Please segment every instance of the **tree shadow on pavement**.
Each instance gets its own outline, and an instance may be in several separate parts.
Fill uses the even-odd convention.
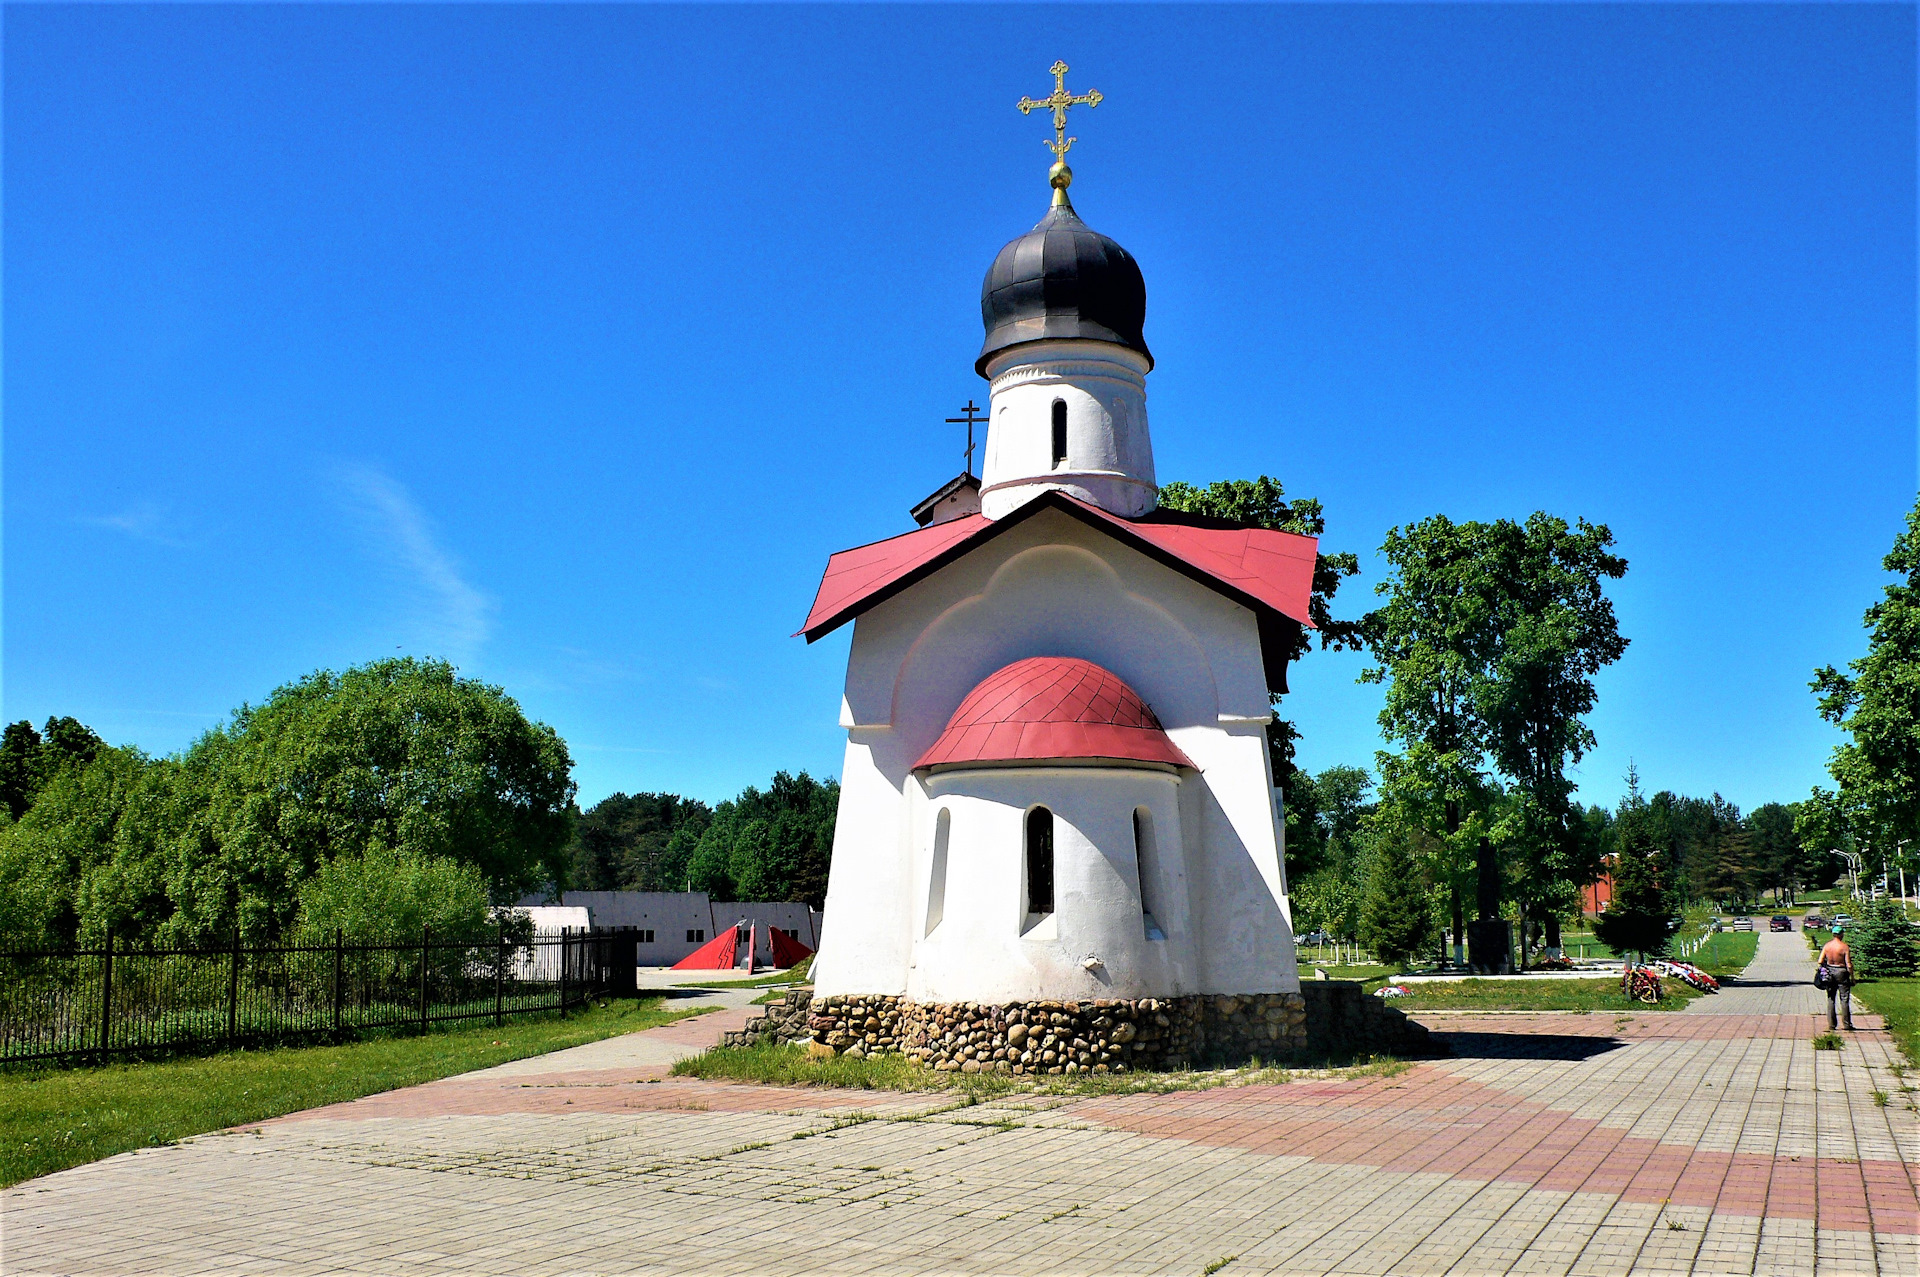
[[[1470,1032],[1434,1031],[1433,1038],[1448,1048],[1455,1059],[1493,1059],[1506,1060],[1525,1059],[1583,1061],[1620,1048],[1627,1044],[1616,1038],[1596,1036],[1524,1033]]]

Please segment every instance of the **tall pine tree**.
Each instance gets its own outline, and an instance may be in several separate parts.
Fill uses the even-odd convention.
[[[1594,923],[1595,936],[1617,953],[1656,957],[1665,953],[1680,922],[1674,915],[1674,903],[1655,840],[1650,808],[1634,786],[1630,788],[1615,826],[1617,839],[1614,856],[1609,867],[1613,890],[1612,900]]]
[[[1434,931],[1430,889],[1411,854],[1411,831],[1391,829],[1381,832],[1369,870],[1360,915],[1359,938],[1385,964],[1397,968],[1433,943]]]

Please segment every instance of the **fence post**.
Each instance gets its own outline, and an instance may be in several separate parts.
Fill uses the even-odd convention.
[[[428,946],[430,938],[430,927],[423,925],[419,981],[419,1005],[420,1027],[424,1030],[428,1024],[428,999],[427,984],[428,962]]]
[[[109,927],[106,934],[103,973],[100,1033],[100,1050],[104,1059],[110,1049],[111,1035],[111,1015],[114,939],[112,928]]]
[[[495,968],[495,1010],[494,1015],[496,1026],[502,1024],[504,964],[507,956],[503,921],[498,927]]]
[[[238,1005],[239,977],[242,949],[242,935],[237,921],[233,933],[229,978],[229,1009],[227,1038],[230,1046],[238,1039]]]
[[[343,996],[344,939],[344,927],[337,927],[333,958],[332,1005],[332,1027],[336,1035],[341,1027]]]
[[[563,1017],[567,1006],[568,946],[568,935],[569,929],[563,926],[560,930],[560,956],[559,1010]]]

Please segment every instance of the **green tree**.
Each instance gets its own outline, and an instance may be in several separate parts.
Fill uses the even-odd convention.
[[[1876,978],[1908,977],[1915,973],[1917,963],[1915,929],[1907,920],[1903,904],[1891,897],[1882,897],[1867,904],[1847,937],[1857,975]]]
[[[1379,721],[1383,735],[1401,751],[1378,755],[1383,803],[1440,835],[1446,847],[1442,874],[1456,937],[1463,933],[1468,868],[1486,855],[1486,812],[1495,787],[1485,765],[1485,726],[1478,716],[1474,692],[1491,662],[1491,612],[1478,564],[1478,525],[1455,526],[1441,515],[1420,524],[1390,530],[1382,550],[1390,564],[1389,577],[1374,588],[1387,602],[1369,613],[1362,623],[1375,665],[1362,672],[1362,681],[1387,685]],[[1499,902],[1488,903],[1482,890],[1481,917],[1491,917]]]
[[[1749,855],[1753,870],[1753,879],[1758,888],[1774,890],[1777,902],[1791,899],[1799,885],[1799,876],[1803,855],[1795,830],[1794,811],[1781,803],[1767,803],[1749,813],[1747,822],[1751,837]]]
[[[1817,670],[1811,685],[1822,717],[1844,730],[1851,739],[1835,748],[1828,765],[1844,803],[1879,844],[1890,845],[1902,839],[1920,839],[1920,502],[1916,502],[1881,566],[1897,578],[1864,614],[1869,643],[1866,655],[1850,664],[1844,674],[1830,664]]]
[[[259,707],[244,707],[177,758],[151,760],[133,751],[92,745],[77,724],[55,720],[44,738],[67,757],[19,821],[0,831],[0,934],[37,944],[97,940],[108,930],[134,941],[223,942],[238,925],[251,941],[280,937],[296,924],[302,885],[331,862],[384,848],[411,866],[443,859],[472,867],[499,904],[563,879],[572,793],[567,750],[550,728],[530,722],[500,689],[457,676],[445,663],[404,660],[312,676],[278,690]]]
[[[1387,599],[1360,623],[1376,663],[1362,679],[1388,685],[1380,722],[1385,736],[1402,747],[1398,757],[1382,757],[1383,793],[1408,812],[1429,812],[1447,846],[1448,886],[1458,926],[1465,864],[1474,864],[1478,913],[1483,920],[1497,918],[1503,895],[1527,909],[1559,910],[1593,868],[1573,827],[1567,771],[1594,743],[1584,718],[1595,702],[1594,674],[1625,650],[1603,583],[1625,573],[1606,527],[1536,513],[1526,521],[1455,522],[1442,515],[1390,531],[1382,548],[1392,570],[1376,591]],[[1499,848],[1512,847],[1518,873],[1503,874]],[[1500,837],[1493,837],[1495,801],[1502,801]]]
[[[361,943],[403,944],[420,939],[424,927],[445,938],[477,935],[488,923],[489,888],[478,867],[446,857],[389,848],[375,841],[363,853],[342,855],[322,864],[299,887],[299,931],[308,943],[326,943],[338,932]]]
[[[685,859],[675,862],[669,851],[675,833],[690,822],[702,831],[712,815],[705,803],[668,793],[614,793],[575,818],[575,840],[568,850],[569,888],[584,890],[682,891]]]
[[[1290,884],[1331,865],[1346,873],[1354,860],[1353,838],[1374,806],[1368,799],[1373,780],[1365,768],[1335,765],[1314,776],[1302,771],[1295,775],[1296,790],[1286,804],[1287,871]]]
[[[1476,690],[1477,711],[1486,724],[1488,755],[1507,781],[1519,817],[1513,892],[1524,925],[1529,916],[1543,916],[1557,948],[1557,923],[1580,886],[1593,880],[1599,869],[1575,826],[1568,767],[1580,762],[1596,741],[1585,719],[1598,700],[1594,679],[1600,669],[1618,660],[1627,646],[1603,586],[1625,575],[1627,561],[1609,551],[1614,539],[1606,526],[1567,521],[1538,511],[1522,525],[1500,520],[1492,537],[1493,623],[1499,635],[1488,673]]]
[[[692,890],[692,861],[699,842],[712,823],[712,812],[702,804],[701,808],[676,828],[668,840],[659,865],[661,890]]]
[[[166,860],[167,838],[177,818],[179,770],[175,763],[147,759],[136,751],[102,747],[87,764],[58,769],[19,821],[0,830],[0,947],[53,947],[101,941],[109,929],[124,937],[148,937],[172,915]]]
[[[380,846],[419,857],[445,857],[477,868],[497,904],[565,883],[573,791],[569,751],[552,728],[531,721],[502,689],[459,676],[446,662],[405,658],[378,662],[339,673],[321,671],[278,689],[259,707],[241,707],[228,724],[207,733],[180,760],[199,801],[194,818],[172,841],[169,891],[177,908],[168,929],[177,938],[200,941],[218,938],[237,924],[249,938],[279,935],[293,922],[299,884],[325,862]]]
[[[49,717],[43,731],[36,731],[30,721],[21,721],[7,725],[0,737],[0,802],[12,819],[17,821],[29,810],[48,783],[65,769],[86,767],[106,746],[99,736],[71,717]]]
[[[839,795],[838,782],[819,782],[804,772],[796,774],[777,772],[767,790],[749,786],[737,798],[716,805],[709,824],[690,845],[680,844],[686,855],[685,879],[692,887],[724,900],[795,900],[820,908],[824,901]]]
[[[1329,867],[1307,875],[1304,879],[1289,884],[1294,926],[1298,934],[1322,929],[1332,936],[1345,940],[1357,937],[1364,885],[1352,876]]]
[[[1709,803],[1708,820],[1698,842],[1694,862],[1704,876],[1705,893],[1728,909],[1744,907],[1752,896],[1751,837],[1737,806],[1715,793]]]
[[[1609,866],[1613,891],[1612,901],[1593,923],[1596,936],[1617,953],[1656,957],[1665,953],[1679,924],[1663,869],[1662,858],[1653,838],[1654,823],[1649,817],[1649,807],[1631,786],[1616,819],[1616,849]]]
[[[1376,843],[1366,877],[1366,886],[1359,912],[1359,938],[1386,965],[1399,968],[1431,944],[1435,931],[1430,887],[1410,846],[1419,831],[1393,829],[1383,831]]]
[[[1842,858],[1833,854],[1836,850],[1856,850],[1853,828],[1855,818],[1840,793],[1815,785],[1807,798],[1795,806],[1795,832],[1802,849],[1802,869],[1807,885],[1822,888],[1834,885],[1844,869]]]

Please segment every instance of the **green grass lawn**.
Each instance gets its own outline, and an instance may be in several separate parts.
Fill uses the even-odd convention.
[[[1368,982],[1377,985],[1396,973],[1400,969],[1377,964],[1359,965],[1334,965],[1302,963],[1300,968],[1302,980],[1313,980],[1315,970],[1326,970],[1330,979]]]
[[[1885,1017],[1888,1029],[1911,1065],[1920,1068],[1920,977],[1867,979],[1853,986],[1853,995],[1874,1013]]]
[[[1709,936],[1704,944],[1687,959],[1717,978],[1736,975],[1752,962],[1757,951],[1758,933],[1726,931]]]
[[[58,1070],[0,1070],[0,1185],[7,1185],[133,1149],[167,1144],[185,1137],[406,1086],[663,1024],[698,1012],[664,1010],[659,999],[615,1002],[560,1018],[550,1013],[492,1025],[375,1039],[343,1045],[236,1051],[209,1057]]]
[[[1766,920],[1756,916],[1755,930],[1751,932],[1724,931],[1707,935],[1703,948],[1685,958],[1717,977],[1736,974],[1752,961],[1757,945],[1757,932],[1766,926]],[[1562,935],[1563,951],[1572,959],[1615,960],[1620,956],[1589,933],[1567,932]],[[1679,940],[1699,940],[1705,932],[1697,925],[1682,930]],[[1677,958],[1679,946],[1677,942],[1673,951]]]
[[[1388,1005],[1409,1013],[1425,1010],[1634,1012],[1681,1010],[1694,998],[1708,996],[1671,977],[1661,980],[1666,996],[1657,1004],[1630,1002],[1622,994],[1618,978],[1586,979],[1544,979],[1537,980],[1473,980],[1414,983],[1410,995],[1385,1000]]]
[[[1590,932],[1562,931],[1562,952],[1568,957],[1575,960],[1590,959],[1612,960],[1618,956]]]

